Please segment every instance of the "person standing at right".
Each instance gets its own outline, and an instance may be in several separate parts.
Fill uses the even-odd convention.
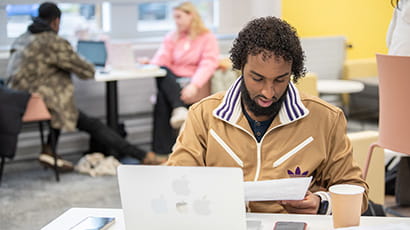
[[[154,110],[153,145],[153,151],[162,154],[169,154],[176,139],[176,130],[180,128],[187,116],[187,107],[201,99],[200,89],[205,86],[212,76],[218,65],[219,50],[217,41],[215,37],[205,26],[197,10],[193,4],[189,2],[184,2],[173,8],[173,16],[176,26],[176,30],[167,34],[160,48],[150,62],[167,70],[166,77],[159,77],[156,79],[157,87],[157,98]]]
[[[392,5],[395,7],[393,15],[387,34],[386,40],[388,48],[388,54],[391,55],[410,56],[410,0],[391,0]]]

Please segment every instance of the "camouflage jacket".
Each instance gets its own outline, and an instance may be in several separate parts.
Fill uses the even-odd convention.
[[[59,36],[54,32],[49,31],[34,34],[27,32],[23,34],[14,41],[11,48],[11,53],[7,69],[7,75],[9,78],[9,86],[15,89],[27,91],[31,93],[35,92],[40,94],[43,98],[52,116],[51,124],[53,128],[70,131],[75,130],[78,117],[78,111],[75,105],[74,98],[74,86],[71,77],[71,73],[83,79],[89,79],[94,77],[94,69],[93,65],[87,62],[76,53],[68,41]]]

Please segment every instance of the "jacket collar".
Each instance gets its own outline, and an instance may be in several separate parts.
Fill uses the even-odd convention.
[[[229,123],[236,123],[243,114],[241,103],[241,98],[240,87],[244,77],[241,76],[233,83],[227,91],[223,99],[221,104],[213,111],[213,115],[218,118],[223,120]],[[300,98],[299,92],[293,83],[289,81],[289,86],[287,92],[286,99],[283,103],[281,108],[278,114],[281,123],[286,124],[302,118],[308,115],[309,111],[303,104]]]

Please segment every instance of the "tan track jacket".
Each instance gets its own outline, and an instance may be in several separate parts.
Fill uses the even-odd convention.
[[[90,79],[94,77],[94,69],[93,65],[82,58],[75,52],[69,42],[51,31],[33,34],[28,31],[15,40],[11,47],[12,53],[11,53],[7,70],[7,75],[10,79],[10,87],[15,89],[27,91],[31,93],[40,93],[52,116],[51,123],[53,128],[71,131],[75,130],[78,117],[78,111],[75,105],[74,98],[74,86],[71,77],[71,73],[83,79]]]
[[[352,147],[346,135],[346,121],[344,115],[340,109],[327,103],[316,97],[300,94],[294,85],[290,82],[287,93],[287,97],[280,111],[259,143],[256,140],[248,122],[242,111],[240,93],[241,76],[230,88],[226,93],[219,93],[209,97],[192,106],[191,106],[185,128],[178,138],[174,151],[169,160],[167,165],[190,166],[205,166],[238,167],[243,169],[245,181],[254,181],[287,178],[294,176],[314,176],[309,190],[315,192],[321,190],[327,191],[330,185],[344,183],[360,185],[366,188],[362,210],[367,210],[367,200],[368,186],[361,177],[361,169],[353,162]],[[273,200],[272,202],[250,202],[249,207],[252,212],[286,212],[283,207]],[[288,157],[283,158],[287,153]]]

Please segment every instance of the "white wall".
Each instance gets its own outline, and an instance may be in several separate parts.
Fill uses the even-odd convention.
[[[220,21],[219,28],[217,32],[221,34],[237,34],[246,23],[252,19],[263,16],[272,16],[281,17],[281,0],[220,0],[220,16],[219,14]]]
[[[118,38],[135,38],[137,35],[137,8],[135,3],[111,3],[111,37]]]

